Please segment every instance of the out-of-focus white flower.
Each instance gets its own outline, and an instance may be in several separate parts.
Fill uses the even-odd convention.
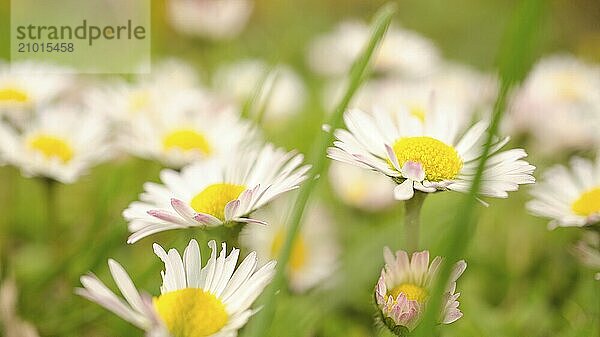
[[[50,178],[65,183],[72,183],[90,167],[108,158],[111,153],[111,147],[109,143],[109,134],[108,123],[103,117],[78,108],[73,106],[57,106],[38,112],[26,127],[21,132],[4,123],[0,122],[0,152],[8,163],[20,168],[25,176],[40,176]]]
[[[356,208],[368,211],[378,211],[387,208],[396,202],[392,192],[396,184],[387,177],[372,171],[366,170],[349,164],[341,163],[336,161],[331,163],[329,171],[329,180],[335,194],[346,204]]]
[[[144,185],[145,192],[140,195],[140,201],[133,202],[122,214],[129,222],[129,229],[133,234],[128,238],[128,243],[133,243],[147,236],[163,231],[193,227],[214,227],[237,222],[250,223],[265,223],[249,217],[252,213],[282,194],[298,188],[300,183],[305,180],[309,166],[302,166],[303,156],[294,152],[287,152],[268,144],[259,148],[243,149],[226,157],[212,158],[186,166],[179,172],[167,169],[161,172],[161,179],[164,184],[148,183]]]
[[[514,133],[526,132],[530,135],[535,146],[542,152],[549,154],[566,149],[588,149],[600,141],[600,133],[598,129],[600,122],[600,66],[583,62],[570,55],[556,55],[542,59],[534,68],[520,89],[516,92],[512,102],[507,127]]]
[[[22,124],[28,124],[24,122],[30,115],[28,112],[34,111],[52,101],[60,94],[66,90],[74,82],[74,78],[72,74],[67,74],[65,69],[46,64],[29,62],[25,62],[9,64],[0,62],[0,115],[4,114]]]
[[[169,167],[178,168],[196,161],[205,160],[211,157],[221,157],[237,151],[243,146],[254,143],[258,138],[257,130],[247,121],[242,120],[233,106],[220,106],[201,100],[206,106],[191,106],[185,102],[181,102],[170,100],[159,109],[160,113],[149,116],[135,116],[130,120],[129,127],[121,132],[120,141],[127,152],[144,158],[157,160]]]
[[[214,78],[215,88],[225,97],[242,105],[256,94],[258,88],[262,85],[260,96],[256,98],[255,110],[259,110],[264,107],[264,118],[267,123],[277,123],[285,120],[302,108],[306,99],[306,89],[301,77],[286,65],[279,65],[273,68],[269,74],[269,66],[260,60],[245,60],[240,62],[224,66],[217,71]],[[258,111],[252,111],[252,113],[258,113]]]
[[[376,106],[391,112],[407,107],[416,115],[423,115],[428,108],[434,103],[459,119],[459,125],[464,126],[471,122],[476,113],[485,112],[491,105],[497,84],[494,78],[463,65],[453,64],[447,64],[437,72],[429,76],[417,79],[412,79],[396,76],[390,76],[371,80],[365,83],[357,93],[350,104],[350,107],[369,110]],[[325,87],[323,101],[327,111],[333,110],[334,105],[340,100],[346,85],[345,80],[333,80]]]
[[[216,40],[226,39],[230,39],[237,36],[245,27],[252,12],[253,6],[253,2],[249,0],[167,0],[167,13],[168,19],[172,27],[183,34]]]
[[[424,312],[439,267],[442,262],[442,258],[436,256],[429,265],[429,251],[414,252],[410,260],[407,252],[400,250],[394,255],[387,246],[384,250],[385,267],[381,270],[381,275],[375,288],[375,296],[376,302],[381,311],[382,318],[387,327],[394,331],[401,329],[410,331],[417,326]],[[463,314],[458,308],[459,304],[457,300],[461,293],[456,293],[456,282],[466,268],[466,262],[461,260],[455,266],[444,294],[444,308],[440,314],[440,323],[449,324],[461,318]]]
[[[165,89],[175,90],[192,88],[200,86],[200,81],[197,70],[191,65],[179,59],[173,58],[168,58],[160,61],[153,65],[150,74],[138,74],[135,78],[135,83],[152,83]]]
[[[328,156],[335,160],[355,165],[362,168],[379,172],[391,178],[397,185],[394,189],[394,197],[398,200],[406,200],[412,198],[415,190],[428,193],[448,190],[467,192],[471,187],[482,152],[488,123],[483,121],[473,126],[459,139],[459,119],[441,106],[434,105],[433,108],[426,110],[425,114],[419,114],[406,107],[399,108],[394,114],[378,108],[370,115],[358,109],[351,109],[345,113],[344,118],[348,130],[335,130],[337,140],[328,151]],[[506,198],[509,191],[516,191],[521,184],[532,184],[535,180],[532,175],[535,167],[521,159],[527,156],[524,150],[516,149],[499,152],[509,139],[505,138],[494,142],[490,150],[490,156],[484,169],[480,194],[493,197]]]
[[[317,203],[309,206],[305,214],[302,227],[295,240],[289,261],[287,273],[291,289],[297,292],[302,292],[319,285],[323,285],[324,281],[335,272],[339,249],[331,215],[327,211],[323,205]],[[254,216],[265,221],[268,225],[256,224],[249,224],[241,231],[240,240],[241,245],[257,253],[261,264],[266,263],[270,260],[278,258],[284,245],[289,224],[290,211],[294,204],[294,198],[284,197],[257,211]]]
[[[575,245],[573,252],[577,258],[581,261],[582,264],[596,271],[595,276],[596,280],[600,281],[600,234],[592,231],[588,231],[590,232],[584,233],[584,238]]]
[[[160,245],[154,244],[154,253],[165,263],[165,270],[161,272],[163,281],[159,296],[151,298],[148,294],[139,292],[128,274],[119,263],[111,259],[108,264],[114,281],[125,300],[118,297],[93,274],[80,277],[83,287],[76,290],[77,294],[97,303],[127,321],[146,332],[148,337],[236,337],[238,331],[256,311],[250,308],[252,304],[270,282],[275,272],[275,261],[269,262],[257,271],[257,262],[256,253],[252,252],[237,266],[239,250],[234,248],[228,255],[226,244],[222,243],[222,249],[219,254],[215,240],[208,242],[212,254],[203,268],[199,245],[195,240],[191,240],[182,257],[176,249],[170,249],[167,253]]]
[[[10,278],[1,283],[0,290],[0,322],[2,322],[4,335],[6,337],[38,337],[39,335],[32,324],[21,319],[16,311],[18,292],[16,283],[13,278]]]
[[[439,65],[439,52],[434,44],[426,38],[414,32],[395,27],[390,27],[379,49],[374,56],[373,65],[374,69],[379,72],[415,77],[423,76],[432,73]],[[329,76],[342,76],[347,74],[352,64],[359,55],[365,46],[371,33],[369,26],[364,23],[355,21],[348,21],[342,23],[332,31],[316,38],[310,45],[308,53],[308,64],[317,73]]]
[[[213,105],[219,105],[215,96],[199,85],[199,81],[192,67],[180,61],[174,60],[169,60],[156,64],[151,73],[137,76],[133,83],[129,83],[119,80],[109,83],[105,83],[94,88],[87,93],[84,99],[88,109],[94,113],[106,115],[116,122],[117,127],[126,131],[131,127],[129,123],[136,119],[142,118],[153,119],[170,113],[174,110],[187,110],[193,112],[200,110],[210,110]]]
[[[571,160],[570,169],[561,165],[554,166],[546,171],[543,176],[543,180],[534,186],[531,192],[535,199],[527,203],[527,208],[536,215],[552,219],[548,228],[553,229],[559,226],[566,227],[575,226],[580,227],[600,223],[600,154],[595,162],[577,157]]]

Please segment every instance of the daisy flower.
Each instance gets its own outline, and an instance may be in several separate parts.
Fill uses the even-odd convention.
[[[199,106],[193,107],[184,102],[168,100],[168,104],[161,104],[161,113],[153,116],[136,116],[132,117],[129,129],[121,133],[120,142],[127,152],[143,158],[157,160],[169,167],[179,168],[192,162],[225,155],[258,139],[258,133],[251,123],[240,118],[235,108],[231,106],[212,104],[206,101],[206,106]]]
[[[269,66],[261,60],[245,60],[221,67],[215,74],[213,78],[215,89],[226,98],[241,105],[253,97],[262,81],[262,90],[256,104],[258,107],[264,106],[264,118],[266,122],[276,124],[287,119],[299,111],[306,101],[307,91],[301,77],[290,67],[286,65],[278,65],[269,73]]]
[[[372,171],[367,170],[351,165],[339,162],[332,162],[329,169],[329,181],[333,191],[340,200],[351,207],[371,212],[380,211],[392,205],[395,201],[391,192],[395,186],[394,182],[387,177]]]
[[[585,159],[575,157],[571,160],[570,168],[560,165],[555,166],[549,169],[544,173],[542,181],[534,186],[531,193],[535,199],[527,203],[528,210],[536,215],[552,219],[548,228],[553,229],[559,226],[565,227],[593,225],[600,222],[600,155],[595,162]]]
[[[379,49],[374,56],[373,69],[378,72],[387,74],[389,73],[417,77],[426,75],[437,69],[440,57],[437,47],[428,39],[414,32],[395,27],[390,27]],[[372,29],[367,24],[357,21],[348,21],[342,23],[332,31],[318,37],[311,43],[308,53],[308,64],[316,73],[328,76],[339,76],[347,74],[351,66],[361,52],[368,40]]]
[[[174,106],[178,108],[193,111],[210,107],[215,101],[214,97],[201,87],[195,84],[194,80],[178,73],[173,67],[167,68],[163,70],[157,70],[152,75],[144,76],[139,76],[137,81],[130,83],[119,80],[99,85],[91,90],[84,98],[88,108],[95,113],[108,116],[115,124],[126,132],[141,118],[158,118],[172,111]],[[169,73],[165,72],[170,69]]]
[[[572,250],[575,255],[580,261],[584,265],[594,270],[595,272],[594,278],[600,282],[600,233],[590,231],[584,234],[583,239],[578,242]]]
[[[488,123],[482,121],[470,128],[459,141],[457,137],[459,129],[458,118],[439,107],[434,106],[422,114],[416,114],[407,108],[400,107],[392,113],[376,107],[372,116],[358,109],[351,109],[345,113],[344,118],[348,130],[335,130],[337,140],[328,151],[328,156],[333,159],[382,173],[392,178],[397,184],[393,192],[396,200],[406,200],[412,198],[415,190],[428,193],[447,190],[466,192],[470,189],[483,148]],[[510,139],[505,138],[495,142],[491,149],[491,156],[486,163],[480,194],[487,196],[504,198],[508,196],[508,191],[516,191],[519,185],[533,183],[532,171],[536,168],[521,159],[527,156],[524,150],[516,149],[498,152]]]
[[[335,272],[339,250],[333,226],[333,220],[322,204],[313,204],[307,209],[301,229],[294,242],[288,266],[287,274],[291,289],[296,292],[301,293],[320,284]],[[285,241],[288,228],[290,211],[294,204],[294,198],[285,197],[256,212],[257,217],[266,221],[270,225],[266,226],[259,224],[250,224],[244,227],[240,235],[240,244],[257,253],[260,263],[264,264],[271,260],[276,260],[279,256]]]
[[[384,250],[385,265],[375,288],[375,299],[378,306],[381,311],[381,315],[386,326],[393,331],[405,331],[414,329],[418,324],[423,314],[439,267],[442,262],[442,258],[436,256],[429,265],[429,251],[414,252],[409,260],[407,252],[400,250],[394,255],[387,246]],[[456,293],[456,282],[466,268],[466,262],[461,259],[455,266],[450,277],[449,283],[444,294],[445,305],[440,317],[440,323],[449,324],[462,317],[462,313],[458,308],[459,304],[457,300],[461,293]]]
[[[212,227],[239,222],[264,222],[249,217],[252,212],[260,208],[281,194],[296,189],[306,176],[309,166],[302,166],[303,156],[294,152],[286,152],[267,143],[263,148],[247,150],[227,158],[213,158],[186,166],[179,172],[168,169],[162,171],[160,176],[164,185],[153,183],[145,183],[144,188],[145,192],[140,195],[140,201],[133,202],[122,214],[129,222],[129,229],[133,234],[128,238],[128,243],[133,243],[149,235],[168,230],[192,227]]]
[[[236,337],[238,331],[256,311],[249,308],[274,276],[275,262],[271,262],[257,270],[257,261],[256,254],[252,252],[237,266],[239,250],[234,248],[228,256],[225,242],[218,256],[215,240],[208,243],[212,251],[207,263],[202,267],[201,253],[198,244],[195,240],[191,240],[182,257],[177,250],[172,249],[167,252],[159,245],[154,244],[154,253],[165,263],[165,270],[161,272],[163,282],[160,288],[160,295],[152,298],[144,292],[140,293],[123,267],[112,259],[108,262],[113,279],[125,300],[118,297],[93,274],[80,277],[83,287],[76,290],[78,294],[102,306],[154,337]]]
[[[5,113],[11,118],[23,124],[25,111],[35,110],[54,99],[73,83],[74,79],[72,75],[64,73],[68,70],[46,64],[30,62],[20,62],[9,64],[0,62],[0,113]]]
[[[600,141],[597,127],[600,123],[600,65],[588,63],[569,55],[553,55],[540,60],[533,69],[512,99],[506,126],[512,133],[527,132],[531,137],[532,142],[542,153],[551,154],[562,150],[585,149],[591,148]]]
[[[246,25],[253,10],[253,2],[249,0],[169,0],[167,3],[167,19],[174,29],[183,34],[217,40],[224,40],[233,38],[240,34]]]
[[[108,139],[109,133],[107,122],[100,116],[68,106],[50,108],[39,112],[22,131],[18,131],[5,123],[0,122],[0,151],[8,163],[20,168],[25,176],[40,176],[50,178],[65,183],[72,183],[90,167],[107,159],[111,152]]]

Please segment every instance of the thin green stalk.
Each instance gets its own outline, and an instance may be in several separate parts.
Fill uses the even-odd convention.
[[[506,33],[500,54],[499,65],[501,83],[495,104],[492,119],[483,151],[471,189],[456,213],[448,235],[440,252],[445,258],[445,262],[441,267],[436,281],[431,292],[429,301],[421,323],[414,332],[414,337],[429,337],[437,335],[436,328],[444,299],[443,295],[454,264],[464,253],[475,227],[475,209],[478,203],[477,198],[482,182],[483,172],[502,117],[506,108],[507,98],[510,89],[524,77],[532,61],[532,47],[534,38],[544,5],[544,0],[527,0],[520,4]]]
[[[250,119],[253,114],[254,113],[258,103],[260,103],[261,97],[265,88],[265,85],[269,80],[273,71],[271,67],[266,70],[264,74],[256,85],[252,94],[244,103],[241,113],[241,117],[244,118]],[[256,119],[256,124],[260,125],[263,113],[267,103],[264,103],[262,107],[258,107]],[[267,102],[270,95],[271,88],[269,92],[264,101]]]
[[[276,292],[285,287],[285,275],[286,267],[290,257],[293,244],[299,230],[303,213],[309,198],[318,182],[318,178],[325,170],[327,166],[326,150],[334,140],[333,132],[324,132],[313,145],[311,155],[313,166],[310,177],[302,186],[291,214],[289,226],[284,245],[279,256],[276,274],[270,286],[266,289],[262,299],[263,308],[253,319],[247,330],[247,336],[262,337],[266,335],[275,311]],[[350,72],[350,80],[343,99],[336,108],[329,122],[329,126],[334,130],[342,125],[343,115],[354,94],[365,79],[369,62],[376,48],[379,44],[391,22],[392,17],[395,12],[395,5],[390,3],[379,10],[374,21],[374,29],[368,44],[361,55],[354,64]]]
[[[274,88],[279,77],[279,72],[276,70],[274,70],[269,72],[266,79],[263,82],[263,84],[260,90],[260,96],[262,96],[265,89],[267,90],[264,96],[260,105],[255,113],[255,123],[258,125],[262,125],[263,120]],[[267,88],[263,87],[268,84]]]
[[[54,180],[50,178],[44,178],[43,180],[45,191],[46,207],[45,222],[43,223],[44,229],[40,231],[43,241],[46,241],[50,239],[50,233],[54,233],[56,234],[60,232],[59,225],[59,213],[57,208],[58,204],[56,199],[57,197],[57,188],[58,183]],[[57,236],[53,234],[52,236],[52,240],[56,239]]]
[[[97,201],[96,210],[93,223],[89,226],[81,239],[75,244],[73,249],[68,252],[61,260],[57,262],[55,267],[48,273],[39,278],[35,285],[35,289],[41,289],[45,287],[56,278],[61,275],[73,264],[74,260],[81,257],[81,253],[90,251],[86,249],[98,234],[102,226],[106,225],[106,219],[109,214],[108,210],[108,205],[114,196],[114,192],[118,190],[118,186],[122,183],[122,181],[125,176],[118,167],[112,174],[108,182],[100,184],[103,187],[98,191],[94,191],[98,194],[95,200]],[[117,233],[121,236],[121,230]]]
[[[405,236],[405,247],[410,252],[416,252],[419,248],[420,226],[420,221],[421,209],[427,195],[427,193],[416,191],[414,195],[411,199],[404,201],[405,212],[404,216],[405,220],[404,224]]]

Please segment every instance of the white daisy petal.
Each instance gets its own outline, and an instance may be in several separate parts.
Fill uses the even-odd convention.
[[[467,192],[472,183],[483,149],[488,122],[482,121],[470,128],[460,140],[456,142],[458,126],[462,124],[456,111],[447,110],[445,106],[429,103],[429,110],[413,112],[401,104],[396,104],[394,108],[386,109],[381,108],[373,109],[372,116],[358,109],[351,109],[345,113],[346,130],[336,130],[334,146],[328,150],[328,156],[334,160],[377,171],[391,178],[397,185],[393,192],[395,200],[406,200],[412,198],[415,189],[428,193],[447,190]],[[480,194],[503,198],[508,196],[508,192],[517,190],[519,185],[532,183],[536,180],[532,176],[535,167],[522,160],[526,155],[525,151],[520,149],[498,152],[510,140],[506,137],[495,141],[490,150],[490,157],[485,166]]]
[[[84,288],[75,290],[78,294],[106,308],[145,331],[146,336],[159,337],[168,337],[182,331],[189,331],[193,330],[208,336],[236,336],[238,331],[256,311],[248,309],[252,303],[260,294],[274,276],[275,261],[269,262],[261,270],[255,271],[257,263],[256,253],[252,252],[236,269],[240,249],[233,249],[229,255],[224,243],[218,257],[215,240],[208,243],[213,252],[206,265],[202,268],[199,245],[192,239],[181,256],[174,248],[166,252],[161,246],[154,244],[153,248],[155,253],[165,264],[165,270],[161,273],[163,280],[160,296],[152,298],[144,294],[140,294],[125,271],[117,262],[110,260],[109,264],[112,275],[126,302],[119,298],[94,276],[82,276],[81,281]],[[207,316],[206,311],[210,311],[211,315]]]
[[[600,176],[593,173],[594,167],[598,167],[600,160],[598,156],[595,161],[579,158],[572,158],[570,169],[560,165],[555,166],[547,170],[543,176],[543,180],[535,185],[531,193],[535,199],[527,203],[528,210],[535,215],[550,218],[549,228],[553,229],[559,226],[575,226],[579,227],[596,224],[600,221]]]
[[[160,175],[164,185],[152,183],[144,185],[145,192],[140,195],[142,202],[134,201],[122,214],[129,222],[128,228],[133,233],[127,241],[131,243],[150,235],[167,230],[191,227],[215,227],[236,222],[265,223],[261,220],[249,218],[250,214],[281,195],[298,188],[300,184],[306,179],[309,166],[302,166],[303,156],[294,151],[288,152],[269,144],[262,147],[245,149],[244,151],[230,153],[230,157],[215,157],[186,166],[179,172],[168,169],[162,171]]]

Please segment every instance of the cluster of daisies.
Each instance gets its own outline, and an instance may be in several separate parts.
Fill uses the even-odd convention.
[[[127,242],[132,243],[159,232],[194,227],[206,229],[222,226],[227,228],[244,227],[240,237],[241,244],[252,251],[238,266],[239,249],[227,250],[224,243],[220,254],[214,241],[208,243],[213,252],[206,265],[202,265],[198,244],[193,239],[181,257],[174,249],[167,253],[156,245],[155,251],[165,264],[161,295],[153,298],[137,291],[124,269],[113,260],[108,263],[116,283],[127,303],[116,297],[105,285],[92,275],[82,277],[83,288],[78,293],[97,302],[153,336],[233,336],[255,311],[249,308],[274,275],[275,262],[286,239],[289,208],[293,206],[294,191],[306,179],[309,166],[303,164],[303,155],[295,151],[288,151],[265,142],[258,127],[250,120],[241,117],[241,95],[252,95],[255,88],[244,88],[230,96],[225,95],[225,86],[232,85],[232,74],[224,70],[215,76],[222,82],[221,91],[209,89],[200,83],[193,68],[178,61],[170,60],[156,66],[152,74],[139,76],[132,81],[114,79],[101,83],[88,83],[66,71],[42,64],[25,64],[2,65],[0,80],[0,106],[3,115],[0,124],[0,154],[3,162],[20,168],[25,176],[72,184],[95,164],[128,155],[159,162],[166,168],[160,172],[161,183],[146,182],[143,194],[123,211],[131,232]],[[303,292],[314,287],[330,275],[336,262],[337,244],[326,208],[316,203],[308,209],[307,224],[295,242],[288,274],[292,291]],[[263,97],[268,109],[298,109],[280,102],[286,100],[276,95]],[[255,84],[267,71],[266,66],[251,64],[250,75]],[[271,80],[270,85],[290,85],[294,91],[300,85],[283,77]],[[75,90],[83,85],[89,90]]]
[[[286,240],[288,219],[296,190],[307,178],[310,169],[299,152],[288,151],[264,141],[260,128],[240,113],[243,103],[254,97],[263,111],[250,111],[250,116],[275,125],[302,109],[307,91],[300,77],[287,65],[271,68],[260,60],[246,60],[216,69],[212,85],[202,85],[191,66],[172,60],[156,65],[151,75],[139,75],[131,81],[116,79],[93,84],[48,65],[34,64],[0,65],[0,161],[20,168],[24,174],[72,184],[93,165],[128,154],[163,164],[159,183],[146,182],[143,193],[122,212],[128,223],[130,244],[164,231],[223,228],[239,234],[235,241],[251,253],[240,259],[241,250],[209,240],[210,256],[203,264],[199,244],[192,239],[182,253],[154,244],[154,252],[164,264],[159,296],[139,291],[123,267],[112,259],[107,263],[122,299],[92,274],[83,276],[77,293],[103,306],[154,337],[234,336],[256,311],[251,306],[274,276],[277,258]],[[367,81],[344,115],[345,127],[333,131],[336,139],[325,155],[334,160],[329,175],[333,190],[350,206],[372,211],[422,194],[470,191],[482,156],[489,126],[489,109],[497,85],[494,77],[442,59],[433,42],[415,33],[393,26],[373,61],[375,76]],[[597,68],[567,56],[542,60],[511,101],[509,130],[524,130],[529,111],[565,116],[564,122],[552,125],[566,136],[551,135],[569,147],[596,144],[598,124],[569,123],[572,113],[587,114],[600,118],[600,79]],[[398,336],[416,328],[427,305],[443,257],[430,258],[429,251],[406,252],[384,249],[384,265],[373,292],[382,322]],[[533,191],[534,198],[527,206],[535,214],[551,218],[551,226],[596,226],[600,220],[600,156],[596,162],[575,157],[570,169],[560,166],[548,170]],[[303,292],[325,282],[333,274],[339,253],[332,217],[325,206],[317,202],[308,206],[300,234],[294,240],[286,273],[291,291]],[[323,105],[330,106],[345,81],[344,75],[368,38],[369,28],[361,22],[346,22],[309,45],[308,64],[317,73],[326,77]],[[169,11],[182,32],[222,38],[237,34],[252,9],[247,1],[169,1]],[[483,172],[480,197],[504,198],[524,184],[533,184],[535,167],[526,161],[527,153],[522,149],[506,149],[509,137],[494,138]],[[461,318],[456,281],[466,269],[466,262],[458,261],[447,285],[438,322],[448,324]],[[210,19],[235,25],[199,25],[191,18],[207,14]],[[579,248],[598,263],[597,251],[586,245]],[[548,136],[550,128],[530,133],[536,137]],[[575,124],[590,131],[569,129]]]

